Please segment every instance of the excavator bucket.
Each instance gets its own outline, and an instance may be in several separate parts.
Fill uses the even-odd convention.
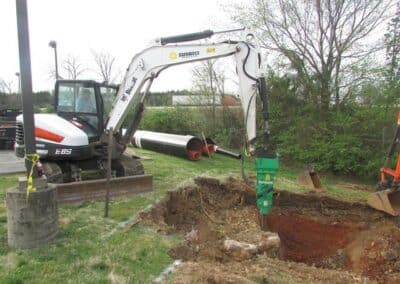
[[[399,216],[400,214],[400,190],[388,189],[386,190],[378,191],[371,194],[370,195],[367,200],[367,204],[371,207],[378,210],[382,211],[393,216]]]
[[[321,182],[318,174],[315,170],[314,168],[310,168],[310,169],[303,172],[299,175],[298,174],[297,180],[298,184],[302,185],[312,190],[317,191],[323,191],[324,189]]]

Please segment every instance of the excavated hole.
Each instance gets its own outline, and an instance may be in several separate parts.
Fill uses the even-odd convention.
[[[278,234],[280,238],[280,246],[263,252],[270,258],[294,261],[322,268],[351,271],[383,282],[389,279],[399,279],[400,267],[400,231],[398,218],[389,217],[362,204],[344,202],[314,194],[308,195],[300,195],[280,190],[274,197],[274,207],[270,214],[263,220],[267,225],[269,230]],[[237,180],[230,178],[223,182],[213,179],[197,178],[195,186],[168,193],[167,197],[149,212],[142,215],[143,222],[156,227],[162,233],[178,233],[184,236],[184,241],[170,252],[171,256],[177,259],[213,262],[226,264],[248,260],[248,255],[232,255],[223,248],[223,240],[230,239],[245,243],[259,244],[264,232],[260,229],[254,194],[252,188]],[[256,260],[261,255],[253,255],[252,258]]]

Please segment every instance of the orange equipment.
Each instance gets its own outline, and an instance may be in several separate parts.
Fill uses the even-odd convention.
[[[374,208],[385,212],[391,215],[396,216],[400,215],[400,154],[398,155],[397,164],[395,169],[393,169],[386,167],[393,155],[396,147],[400,141],[400,111],[398,114],[397,129],[393,140],[390,146],[385,162],[384,166],[381,170],[380,181],[376,187],[376,192],[370,195],[367,201],[368,205]]]

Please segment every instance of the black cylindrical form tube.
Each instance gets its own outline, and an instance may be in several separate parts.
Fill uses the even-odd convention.
[[[232,151],[227,150],[223,148],[217,146],[216,149],[216,153],[218,153],[226,155],[237,159],[241,159],[241,154],[232,152]]]
[[[190,160],[199,160],[201,156],[202,151],[203,143],[199,138],[193,136],[187,135],[179,135],[139,130],[136,131],[131,140],[131,143],[136,147],[173,155],[187,158]]]

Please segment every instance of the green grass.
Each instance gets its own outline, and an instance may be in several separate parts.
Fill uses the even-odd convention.
[[[191,184],[195,176],[221,177],[232,176],[240,177],[240,161],[219,155],[215,155],[212,159],[204,157],[200,161],[194,162],[145,150],[135,150],[140,154],[151,158],[143,161],[147,173],[153,174],[154,180],[154,192],[130,198],[122,198],[110,201],[110,218],[103,218],[104,202],[87,202],[80,205],[69,205],[59,206],[60,235],[53,242],[35,249],[27,250],[16,250],[8,248],[7,243],[6,211],[5,202],[0,202],[0,283],[58,283],[62,282],[97,283],[105,283],[123,281],[134,283],[141,283],[148,282],[159,274],[172,261],[167,254],[168,250],[180,240],[175,236],[162,236],[145,227],[138,225],[133,226],[127,229],[116,229],[119,223],[132,219],[140,210],[162,198],[166,191],[175,189],[180,186]],[[326,194],[348,200],[362,200],[368,192],[363,191],[343,189],[333,180],[323,180],[328,190]],[[283,168],[279,171],[276,188],[306,193],[306,189],[300,187],[294,182],[298,171]],[[17,175],[0,176],[0,198],[4,201],[6,189],[17,184]],[[246,174],[254,181],[255,175],[253,163],[249,158],[245,163]]]
[[[89,202],[79,205],[59,206],[60,234],[56,240],[47,245],[30,250],[16,250],[8,248],[7,243],[6,214],[5,201],[0,206],[0,283],[45,282],[49,283],[70,281],[84,283],[107,283],[113,279],[139,283],[148,282],[159,274],[172,261],[167,254],[168,249],[174,246],[178,241],[177,237],[161,236],[152,231],[137,225],[127,230],[114,230],[119,223],[133,218],[140,210],[162,198],[166,191],[175,189],[179,186],[191,183],[194,176],[203,175],[217,177],[221,176],[236,175],[240,174],[240,161],[234,160],[221,156],[216,156],[211,159],[205,158],[197,162],[188,161],[180,158],[155,153],[141,149],[138,153],[152,158],[143,162],[147,173],[153,173],[154,179],[154,192],[137,196],[132,198],[122,198],[114,200],[110,203],[110,218],[103,218],[104,202]],[[0,176],[0,196],[4,201],[6,189],[17,184],[17,175]],[[252,165],[249,161],[245,166],[249,171]],[[108,238],[109,232],[116,231]]]
[[[320,193],[320,194],[329,196],[330,197],[346,201],[353,202],[364,202],[367,198],[369,194],[373,191],[373,186],[369,184],[354,183],[354,187],[358,187],[364,190],[359,190],[350,188],[345,184],[341,183],[337,180],[331,178],[329,179],[320,174],[320,178],[321,182],[325,189],[326,190]],[[296,181],[296,174],[294,174],[293,170],[282,169],[278,174],[278,176],[275,185],[275,190],[285,190],[297,193],[306,194],[310,191],[310,189],[300,185]]]

